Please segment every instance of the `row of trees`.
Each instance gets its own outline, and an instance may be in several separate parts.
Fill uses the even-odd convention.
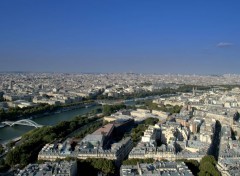
[[[74,103],[68,104],[57,105],[41,104],[38,105],[33,107],[26,107],[22,108],[16,107],[14,108],[10,107],[7,112],[3,109],[0,109],[0,123],[1,121],[10,120],[16,120],[20,118],[32,116],[45,113],[47,112],[50,113],[56,111],[60,109],[69,107],[80,106],[86,103],[93,103],[93,100],[86,100],[86,101]]]
[[[81,139],[87,135],[87,134],[91,134],[92,133],[102,126],[103,125],[103,121],[96,121],[94,122],[93,122],[86,127],[88,128],[85,128],[79,131],[75,136],[76,138],[80,138]]]
[[[20,118],[21,117],[23,117],[35,115],[47,112],[52,112],[58,110],[59,108],[60,107],[56,106],[45,104],[40,104],[40,105],[32,107],[18,108],[20,107],[13,108],[9,108],[8,111],[3,110],[5,109],[0,109],[0,121],[9,120],[16,120]]]
[[[206,155],[201,159],[200,164],[198,161],[194,160],[189,160],[185,159],[177,160],[178,161],[182,161],[186,164],[193,174],[193,175],[197,176],[219,176],[221,175],[217,169],[216,165],[217,163],[217,162],[214,157],[215,156],[210,155]]]
[[[194,85],[185,85],[185,84],[180,86],[175,90],[178,92],[192,92],[193,88],[199,90],[208,90],[212,88],[210,86],[206,86]]]
[[[194,89],[192,88],[197,88],[199,90],[208,90],[212,87],[207,86],[203,86],[189,85],[182,85],[175,89],[169,88],[169,87],[156,90],[152,91],[145,91],[137,92],[130,94],[122,94],[117,97],[108,97],[108,95],[102,95],[102,94],[97,96],[97,99],[110,99],[114,100],[119,99],[128,99],[137,98],[141,98],[149,96],[163,95],[166,94],[176,94],[178,92],[190,92]]]
[[[122,104],[118,104],[116,105],[103,105],[103,114],[106,116],[108,116],[115,112],[116,112],[121,109],[126,109],[126,105]]]
[[[0,144],[0,155],[4,153],[5,150],[3,146]]]
[[[138,163],[153,163],[154,161],[154,159],[150,158],[146,158],[148,159],[130,159],[124,160],[122,164],[125,165],[136,165]]]
[[[178,106],[178,105],[173,106],[168,104],[169,105],[163,105],[163,104],[159,106],[158,104],[154,103],[151,101],[147,101],[144,103],[145,104],[141,106],[141,108],[146,109],[153,110],[157,110],[172,113],[170,114],[179,113],[182,108],[182,106]]]
[[[161,95],[166,94],[175,94],[176,92],[176,90],[175,89],[167,88],[163,88],[163,89],[152,91],[145,91],[137,92],[129,94],[121,94],[117,96],[119,97],[110,97],[107,95],[100,95],[96,98],[99,99],[103,100],[102,99],[112,100],[125,99],[123,100],[137,98],[141,98],[149,96]]]
[[[159,120],[155,118],[149,118],[145,120],[144,119],[143,123],[139,124],[134,128],[131,131],[130,135],[135,145],[138,143],[141,138],[142,135],[143,137],[144,132],[150,124],[151,125],[155,125]],[[126,135],[127,137],[127,134]]]
[[[89,100],[84,100],[80,102],[72,103],[58,105],[56,106],[63,108],[64,107],[68,107],[77,106],[85,104],[92,103],[94,102],[94,100],[88,99]]]
[[[0,158],[0,176],[1,174],[2,173],[7,172],[9,169],[10,168],[9,165],[8,166],[3,158]]]
[[[208,155],[204,157],[203,157],[200,162],[199,167],[200,172],[197,174],[200,176],[219,176],[221,175],[217,169],[216,165],[217,163],[214,157],[215,156]]]
[[[85,160],[78,160],[78,171],[79,175],[89,176],[98,175],[99,172],[101,172],[106,175],[115,175],[115,174],[117,171],[117,169],[114,163],[114,161],[105,159],[99,159],[89,158]]]

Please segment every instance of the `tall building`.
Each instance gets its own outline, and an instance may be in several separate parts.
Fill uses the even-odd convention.
[[[196,91],[194,87],[193,86],[192,95],[195,96],[196,96]]]
[[[11,89],[13,89],[14,81],[11,80],[9,85],[9,89],[13,90]]]

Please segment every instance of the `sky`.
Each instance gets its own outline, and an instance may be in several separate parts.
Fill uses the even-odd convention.
[[[218,74],[233,73],[240,74],[240,0],[234,0],[120,0],[17,0],[0,0],[0,71],[22,71],[45,72],[117,72],[153,73],[164,74],[168,73],[189,74]]]

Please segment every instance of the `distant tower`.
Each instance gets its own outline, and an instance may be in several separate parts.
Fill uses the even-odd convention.
[[[195,88],[193,86],[192,95],[195,96],[196,95]]]
[[[12,91],[13,87],[14,81],[10,81],[9,89],[11,89]]]

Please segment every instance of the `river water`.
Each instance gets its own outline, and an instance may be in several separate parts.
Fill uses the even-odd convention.
[[[59,113],[57,114],[50,115],[36,118],[32,120],[41,125],[54,125],[61,121],[71,120],[72,119],[76,116],[78,115],[82,115],[92,111],[93,110],[98,108],[101,106],[92,106],[94,107],[83,108],[77,109]],[[33,129],[35,128],[33,127],[16,125],[12,127],[8,126],[7,126],[3,128],[0,128],[0,143],[3,143],[7,141],[15,138],[20,136]]]
[[[50,115],[36,118],[32,120],[41,125],[54,125],[61,121],[74,119],[73,118],[78,115],[82,115],[92,111],[92,110],[96,109],[100,107],[100,105],[96,106],[94,106],[87,108],[82,108],[64,112],[57,114]],[[33,129],[34,129],[34,127],[24,126],[17,125],[12,127],[7,126],[3,128],[0,128],[0,143],[5,143],[5,142],[18,137]],[[164,94],[166,95],[158,96],[151,96],[143,98],[138,98],[125,101],[123,102],[127,105],[135,105],[136,101],[143,100],[149,100],[157,98],[168,95],[169,94]]]

